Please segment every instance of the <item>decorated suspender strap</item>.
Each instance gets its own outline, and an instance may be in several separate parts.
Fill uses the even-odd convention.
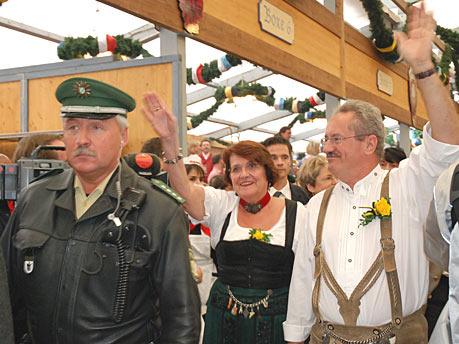
[[[402,304],[400,288],[396,267],[395,256],[395,244],[392,235],[392,217],[388,217],[380,221],[381,240],[380,238],[384,265],[388,285],[391,304],[392,325],[398,329],[401,328],[403,320],[402,315]],[[387,173],[381,188],[381,197],[389,198],[389,177],[390,173]]]
[[[333,186],[326,190],[322,200],[317,223],[316,232],[316,244],[313,253],[315,257],[315,266],[314,277],[316,280],[312,295],[312,301],[313,311],[317,318],[321,320],[321,316],[319,310],[318,305],[320,290],[320,277],[322,270],[321,262],[322,258],[322,252],[321,247],[323,227],[326,212],[330,198],[332,192],[335,186]]]
[[[388,285],[391,304],[391,309],[392,325],[398,329],[402,326],[403,319],[402,316],[402,308],[400,287],[396,267],[394,251],[395,245],[392,235],[392,221],[390,216],[380,221],[381,241],[383,263]],[[315,258],[315,266],[314,277],[316,281],[313,291],[312,299],[313,311],[318,319],[322,320],[318,307],[320,288],[320,279],[323,267],[323,255],[321,245],[322,241],[323,227],[326,212],[333,188],[331,186],[325,193],[320,207],[316,230],[316,244],[313,251]],[[385,197],[389,200],[389,172],[383,182],[381,189],[381,197]]]

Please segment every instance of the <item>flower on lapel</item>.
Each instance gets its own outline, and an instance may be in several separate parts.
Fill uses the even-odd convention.
[[[362,208],[371,209],[366,211],[362,215],[359,226],[366,226],[376,218],[378,218],[381,220],[387,219],[391,217],[391,209],[390,198],[382,197],[377,201],[372,203],[372,207],[360,207]]]
[[[272,237],[272,234],[266,233],[259,229],[253,228],[249,231],[250,239],[253,239],[261,241],[268,243],[270,242],[270,237]]]

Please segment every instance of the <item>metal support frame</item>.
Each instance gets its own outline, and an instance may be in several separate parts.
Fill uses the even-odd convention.
[[[27,25],[4,17],[0,17],[0,26],[20,32],[53,42],[59,43],[64,41],[64,36],[59,35]]]
[[[160,28],[160,50],[161,56],[174,54],[179,57],[177,63],[174,64],[173,69],[173,112],[177,119],[179,133],[179,143],[185,155],[187,153],[187,130],[186,113],[187,115],[186,106],[186,74],[185,55],[186,57],[185,48],[185,38],[184,36],[163,28]]]
[[[400,133],[399,138],[399,145],[405,152],[408,158],[411,151],[410,126],[407,125],[403,123],[399,122]]]
[[[327,121],[331,119],[339,107],[339,98],[336,97],[326,93],[325,96],[326,111],[326,115]]]
[[[249,129],[253,129],[259,125],[267,122],[285,117],[291,115],[291,112],[284,110],[277,110],[272,112],[271,112],[240,123],[239,125],[235,125],[230,128],[224,128],[214,132],[208,134],[205,136],[210,136],[216,138],[221,138],[225,136],[240,132]],[[261,129],[260,127],[256,129]],[[267,131],[270,133],[272,131]]]

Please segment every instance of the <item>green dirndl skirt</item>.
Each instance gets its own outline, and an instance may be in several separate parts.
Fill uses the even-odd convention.
[[[218,278],[212,287],[207,304],[207,311],[205,319],[205,326],[203,340],[203,344],[284,344],[282,323],[286,320],[288,297],[288,287],[273,289],[268,301],[268,307],[266,308],[260,305],[259,312],[255,310],[256,314],[251,318],[245,318],[242,314],[232,315],[231,310],[234,305],[234,301],[228,309],[230,297],[226,286]],[[231,287],[232,294],[240,301],[247,304],[254,303],[266,297],[267,293],[267,289],[255,289]]]

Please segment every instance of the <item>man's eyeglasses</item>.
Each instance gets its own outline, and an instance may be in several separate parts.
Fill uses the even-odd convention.
[[[322,138],[320,141],[320,143],[322,147],[328,142],[329,142],[333,145],[341,145],[343,141],[343,140],[347,139],[360,137],[372,135],[370,134],[362,134],[358,135],[345,137],[340,137]]]

